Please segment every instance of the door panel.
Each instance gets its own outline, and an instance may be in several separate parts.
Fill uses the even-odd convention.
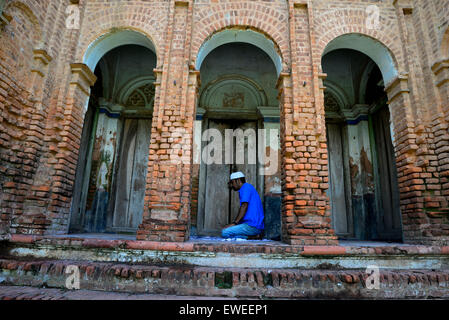
[[[211,164],[205,166],[206,174],[204,205],[204,212],[201,213],[204,215],[204,224],[201,234],[216,235],[220,234],[222,228],[229,223],[229,208],[230,204],[229,191],[227,184],[229,180],[229,175],[231,168],[231,166],[224,163],[225,148],[224,144],[225,130],[230,128],[229,122],[209,120],[208,129],[217,129],[223,138],[222,145],[222,164]]]
[[[198,213],[203,215],[203,225],[199,230],[199,234],[204,235],[220,235],[223,227],[233,221],[236,217],[240,208],[239,193],[228,189],[227,185],[232,171],[241,171],[247,176],[247,182],[252,184],[257,188],[257,164],[249,164],[248,157],[248,151],[251,150],[254,154],[257,162],[257,121],[244,122],[236,120],[213,120],[211,119],[207,121],[209,130],[213,128],[219,130],[222,135],[222,164],[213,164],[203,166],[206,172],[205,185],[201,190],[205,193],[204,200],[204,206],[200,205],[198,206],[205,209]],[[244,132],[247,129],[255,129],[255,140],[245,139],[244,149],[245,159],[243,164],[236,164],[236,139],[234,139],[233,148],[232,165],[226,164],[225,159],[225,130],[241,128]]]
[[[146,181],[148,166],[149,147],[151,138],[151,120],[141,119],[143,120],[138,120],[138,124],[133,171],[131,183],[130,202],[128,208],[128,219],[127,221],[130,228],[137,229],[142,220],[146,185]]]
[[[113,229],[116,231],[135,231],[141,222],[143,211],[147,169],[149,148],[151,133],[151,120],[145,119],[125,119],[124,124],[122,143],[120,149],[119,166],[117,175],[115,203],[113,218]]]
[[[350,213],[347,207],[346,198],[345,179],[345,175],[343,161],[344,161],[341,130],[341,126],[337,124],[327,124],[328,145],[329,157],[329,170],[330,192],[331,208],[334,226],[336,234],[343,237],[350,235],[350,230],[348,222],[348,215]]]
[[[86,114],[83,128],[79,160],[77,166],[72,209],[71,221],[70,225],[71,231],[77,231],[79,232],[83,230],[87,199],[88,189],[90,178],[92,154],[94,142],[91,136],[96,132],[96,125],[98,118],[98,110],[90,105]]]
[[[235,129],[241,129],[244,131],[248,129],[252,129],[256,132],[255,139],[249,139],[245,138],[244,144],[244,148],[243,148],[245,155],[243,164],[237,164],[236,160],[237,144],[238,143],[234,143],[233,154],[234,152],[233,171],[235,172],[239,171],[244,173],[246,178],[246,182],[252,184],[256,189],[258,185],[257,182],[257,129],[257,123],[253,121],[242,123],[235,127]],[[234,221],[238,214],[240,206],[239,193],[231,190],[231,196],[230,221]],[[251,153],[251,157],[255,156],[256,164],[252,164],[255,162],[252,159],[250,164],[249,154]]]

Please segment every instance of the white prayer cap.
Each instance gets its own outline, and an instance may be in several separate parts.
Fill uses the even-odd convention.
[[[236,173],[232,173],[230,179],[233,180],[241,178],[245,178],[245,175],[241,172],[234,172]]]

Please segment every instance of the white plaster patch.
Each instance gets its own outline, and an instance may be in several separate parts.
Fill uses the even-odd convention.
[[[159,210],[153,209],[151,212],[151,218],[153,219],[166,221],[170,220],[174,220],[177,219],[177,214],[175,211],[169,210]]]

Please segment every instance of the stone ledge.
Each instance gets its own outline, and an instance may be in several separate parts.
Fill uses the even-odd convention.
[[[418,255],[422,256],[431,255],[449,255],[449,246],[428,246],[401,244],[393,245],[389,244],[373,246],[360,244],[355,245],[325,246],[305,246],[289,245],[278,242],[262,242],[246,243],[230,242],[225,243],[217,242],[160,242],[154,241],[120,240],[88,238],[68,236],[45,236],[12,234],[8,243],[13,244],[34,244],[89,248],[100,248],[142,250],[174,252],[190,252],[229,253],[249,254],[253,253],[268,254],[297,254],[305,256],[358,256],[362,255],[366,256],[381,255]]]

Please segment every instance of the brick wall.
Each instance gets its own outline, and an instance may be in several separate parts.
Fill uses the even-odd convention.
[[[6,23],[2,26],[1,39],[1,70],[0,137],[1,158],[0,193],[1,221],[0,235],[11,228],[11,232],[16,232],[19,228],[23,233],[30,225],[33,230],[42,230],[46,222],[39,214],[26,215],[24,207],[29,199],[46,195],[47,188],[33,188],[33,179],[37,169],[42,145],[43,120],[46,116],[46,107],[49,101],[49,95],[53,85],[52,77],[45,77],[51,59],[45,51],[50,48],[46,45],[47,33],[43,26],[50,26],[55,16],[55,6],[46,1],[39,2],[29,1],[20,2],[16,1],[7,1],[3,13]]]
[[[251,28],[272,40],[282,60],[282,71],[278,83],[281,123],[283,199],[282,210],[282,240],[291,244],[334,244],[338,242],[331,227],[330,203],[326,193],[328,186],[328,170],[321,65],[321,57],[327,45],[338,36],[349,33],[362,33],[382,43],[392,55],[400,78],[396,82],[386,83],[392,114],[405,240],[409,242],[445,243],[449,240],[448,216],[449,178],[448,91],[448,20],[449,4],[443,0],[430,2],[401,0],[375,3],[380,8],[381,28],[374,31],[366,27],[366,1],[313,1],[226,1],[204,0],[133,2],[123,1],[83,0],[79,1],[80,29],[66,29],[65,24],[68,1],[8,1],[3,14],[10,20],[0,33],[0,209],[0,235],[10,233],[65,233],[68,229],[73,187],[86,103],[96,77],[83,65],[86,49],[103,35],[125,29],[135,30],[148,37],[157,49],[157,80],[144,217],[137,236],[140,240],[183,241],[189,238],[192,191],[192,161],[177,165],[168,163],[169,153],[176,141],[168,141],[168,134],[179,129],[192,133],[200,76],[194,67],[197,55],[203,43],[213,35],[229,27]]]

